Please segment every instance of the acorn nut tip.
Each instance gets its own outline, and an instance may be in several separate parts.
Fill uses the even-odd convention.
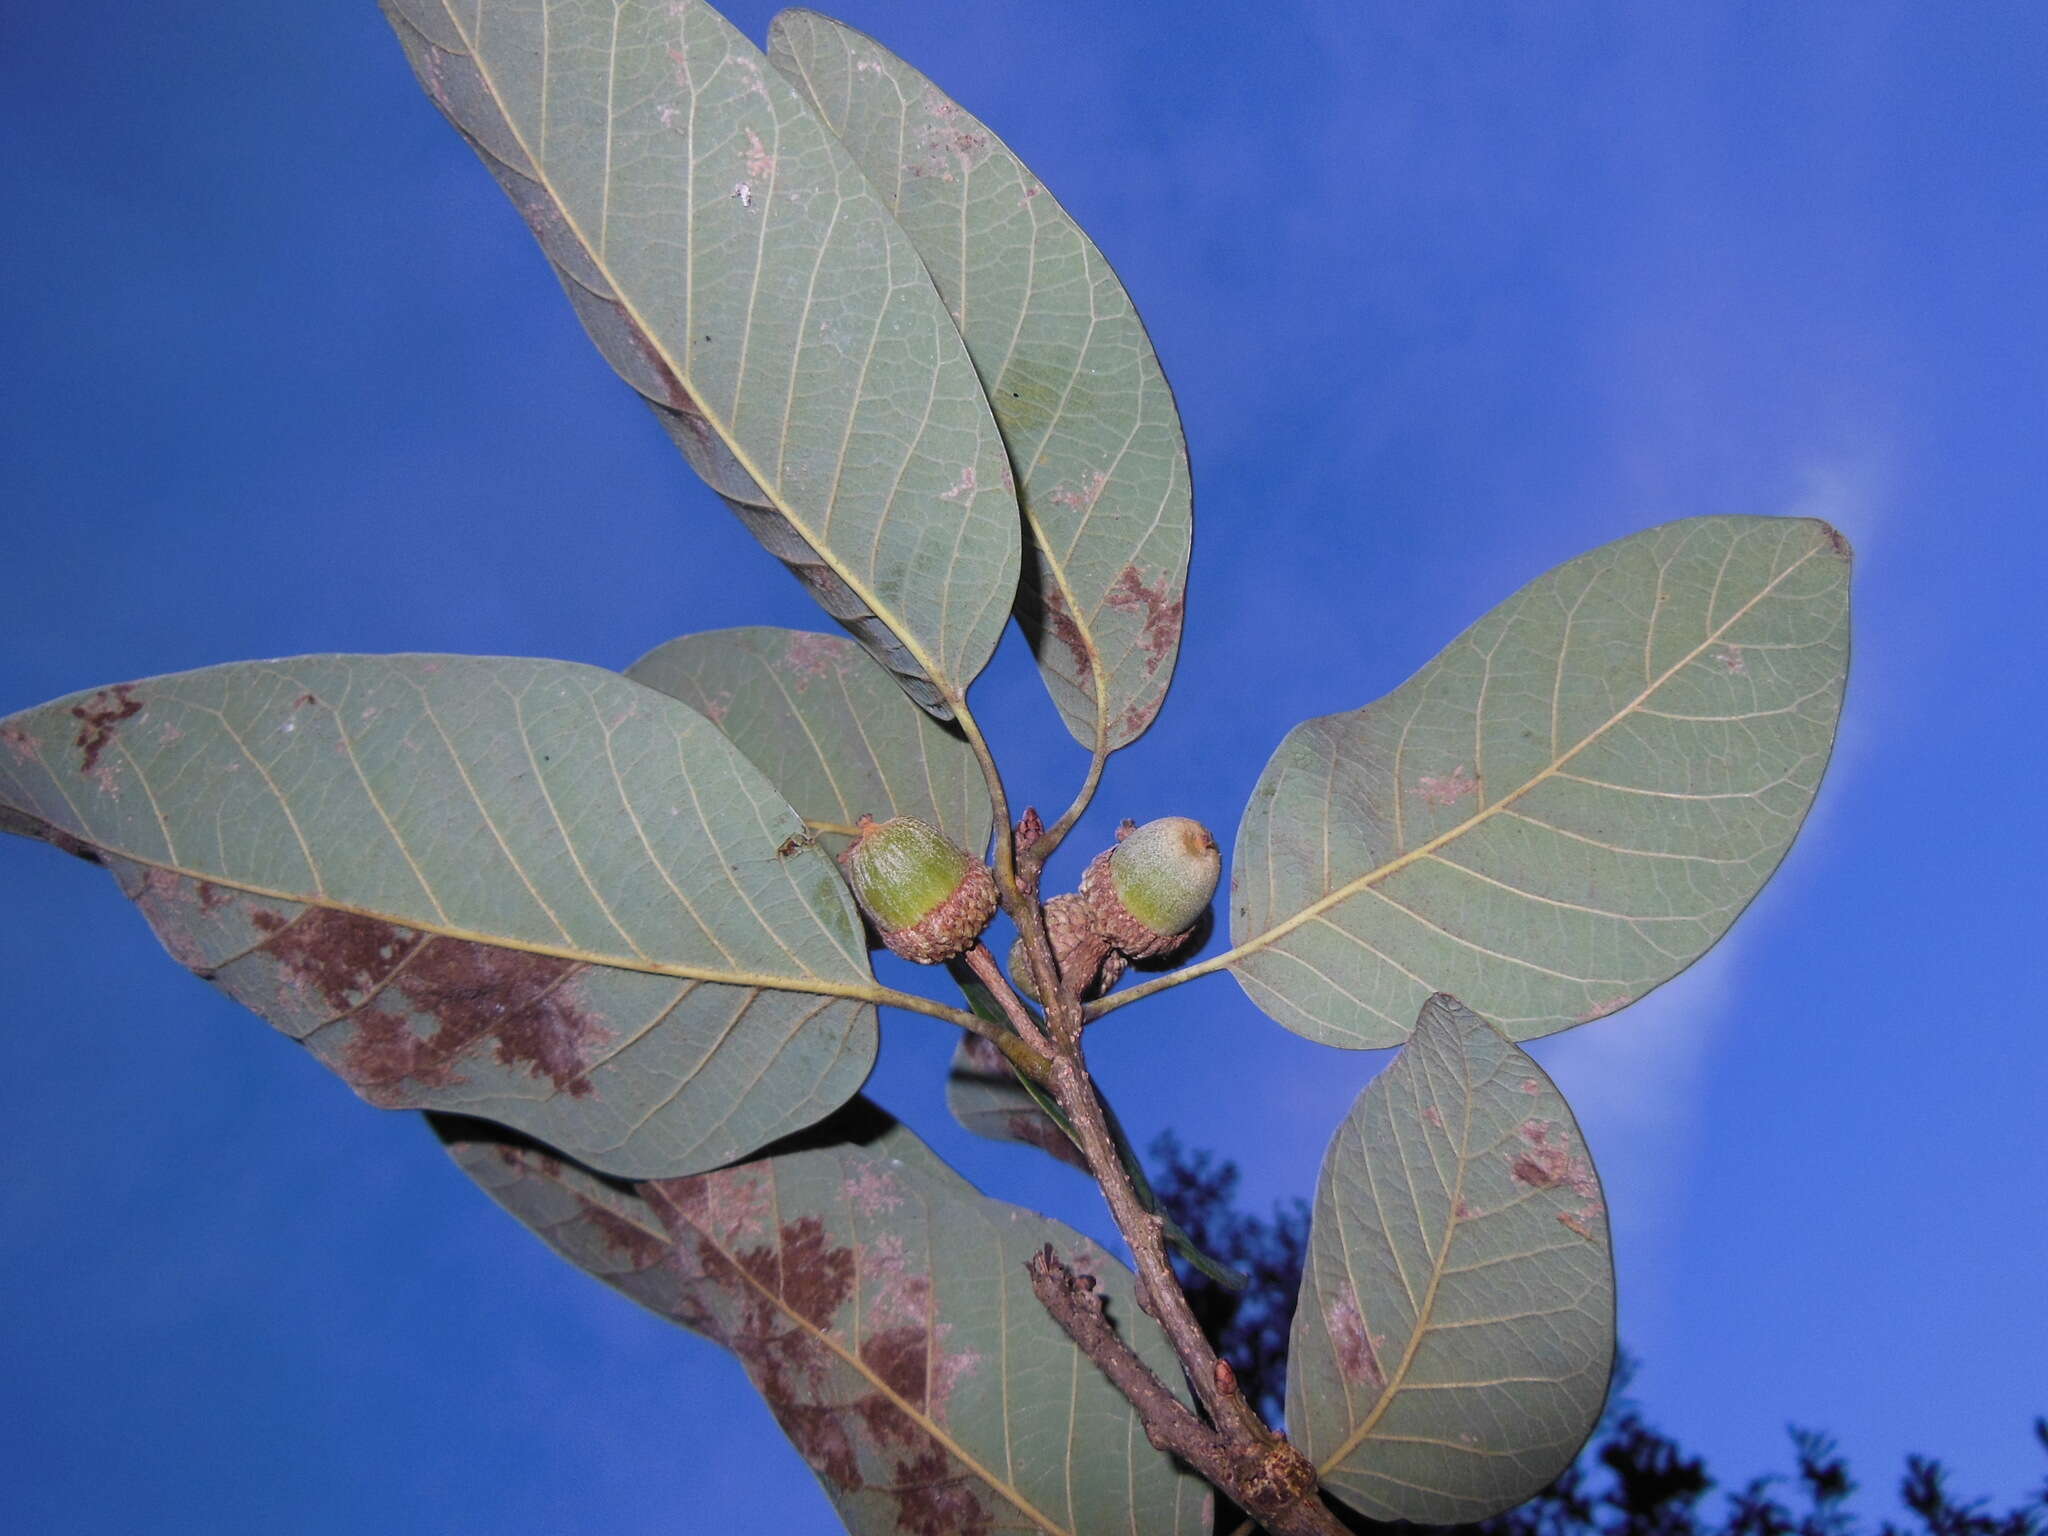
[[[1101,932],[1124,954],[1138,960],[1164,954],[1184,943],[1210,902],[1220,878],[1221,857],[1213,836],[1200,823],[1185,817],[1165,817],[1134,828],[1092,862],[1083,878],[1083,888]]]
[[[878,823],[862,815],[857,839],[838,858],[858,904],[889,950],[917,963],[932,964],[955,958],[972,947],[993,916],[997,901],[990,870],[935,828],[915,817],[901,816]]]

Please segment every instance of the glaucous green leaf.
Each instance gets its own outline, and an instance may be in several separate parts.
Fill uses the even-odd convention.
[[[914,816],[938,828],[961,847],[978,853],[989,846],[993,817],[984,779],[961,733],[911,705],[889,675],[843,637],[756,626],[688,636],[669,642],[636,661],[625,675],[685,702],[714,722],[769,779],[835,854],[846,846],[858,817]]]
[[[857,1090],[875,1059],[874,986],[858,917],[834,867],[768,781],[711,723],[673,699],[600,669],[558,661],[423,656],[322,656],[221,666],[78,694],[0,721],[0,829],[39,837],[108,865],[177,959],[309,1047],[376,1105],[456,1109],[513,1124],[615,1173],[669,1174],[715,1166],[819,1119]]]
[[[1019,562],[1018,516],[1002,443],[964,348],[912,246],[844,150],[757,50],[702,0],[624,5],[586,0],[382,0],[424,89],[476,150],[533,229],[585,326],[611,365],[646,401],[689,460],[758,537],[927,709],[946,716],[943,691],[964,689],[990,656],[1014,596]]]
[[[904,1128],[860,1099],[843,1116],[771,1154],[697,1177],[629,1185],[601,1179],[545,1151],[475,1122],[437,1121],[458,1165],[562,1255],[654,1312],[732,1350],[855,1534],[1207,1532],[1210,1518],[1206,1488],[1149,1445],[1132,1409],[1033,1296],[1024,1261],[1046,1243],[1097,1280],[1119,1329],[1166,1380],[1178,1380],[1176,1363],[1159,1329],[1135,1307],[1129,1271],[1072,1229],[980,1195]]]
[[[1222,958],[1258,1006],[1294,1032],[1333,1045],[1378,1048],[1400,1040],[1422,999],[1438,989],[1461,996],[1515,1040],[1545,1035],[1616,1011],[1689,965],[1722,935],[1783,859],[1812,801],[1831,749],[1847,672],[1849,547],[1827,524],[1803,519],[1712,517],[1675,522],[1607,545],[1544,576],[1495,609],[1393,694],[1360,710],[1309,720],[1287,735],[1262,775],[1240,827],[1231,890],[1233,948]]]
[[[1033,174],[999,138],[920,73],[869,38],[813,11],[781,12],[771,28],[769,57],[845,144],[916,246],[966,341],[1010,453],[1028,534],[1017,612],[1052,697],[1074,736],[1090,749],[1125,746],[1147,727],[1163,702],[1178,650],[1191,536],[1191,484],[1183,435],[1172,394],[1139,317],[1107,261]]]
[[[1446,1525],[1485,1519],[1534,1495],[1571,1461],[1599,1418],[1616,1343],[1611,1257],[1601,1188],[1568,1105],[1535,1061],[1451,997],[1427,1000],[1412,1037],[1389,1068],[1367,1086],[1332,1142],[1321,1168],[1301,1292],[1290,1337],[1286,1428],[1318,1467],[1326,1491],[1370,1518]]]

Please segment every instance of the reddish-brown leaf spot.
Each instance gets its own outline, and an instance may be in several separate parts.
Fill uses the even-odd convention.
[[[932,1438],[891,1398],[877,1392],[862,1397],[853,1404],[853,1409],[873,1440],[880,1444],[893,1444],[907,1447],[929,1445]]]
[[[921,1456],[897,1460],[895,1467],[896,1480],[891,1492],[898,1506],[898,1530],[917,1536],[985,1536],[990,1527],[988,1512],[961,1471],[957,1470],[942,1448],[933,1443]]]
[[[781,1397],[765,1381],[760,1388],[784,1431],[807,1464],[836,1487],[849,1493],[864,1486],[857,1455],[840,1408]]]
[[[602,1206],[582,1201],[583,1215],[605,1246],[636,1270],[652,1268],[667,1260],[671,1246],[662,1238]]]
[[[430,1044],[441,1061],[451,1061],[480,1038],[491,1037],[497,1061],[548,1079],[556,1089],[581,1098],[593,1091],[584,1073],[596,1049],[612,1037],[600,1023],[575,1004],[572,982],[584,967],[581,962],[442,937],[433,938],[395,979],[396,989],[417,1012],[437,1024]]]
[[[819,1327],[828,1327],[834,1315],[852,1294],[854,1257],[849,1247],[830,1245],[821,1218],[807,1216],[781,1227],[782,1299],[796,1315]]]
[[[1534,1188],[1549,1188],[1563,1182],[1566,1172],[1566,1154],[1558,1148],[1541,1148],[1515,1158],[1511,1165],[1512,1176],[1519,1182]]]
[[[1071,611],[1063,592],[1047,585],[1041,589],[1041,599],[1045,618],[1052,635],[1068,652],[1078,679],[1085,680],[1093,675],[1093,658],[1091,650]]]
[[[886,1329],[863,1339],[860,1350],[861,1359],[878,1380],[899,1398],[913,1407],[923,1409],[926,1403],[928,1344],[926,1330],[921,1326],[907,1324]]]
[[[141,712],[144,703],[134,696],[133,684],[118,684],[111,688],[96,691],[85,703],[72,707],[69,713],[81,723],[73,744],[81,751],[80,772],[90,775],[96,767],[101,753],[115,735],[118,725]]]
[[[346,1014],[382,985],[421,941],[420,933],[377,919],[326,908],[310,907],[291,921],[272,911],[258,909],[249,914],[255,927],[271,936],[262,947],[293,985],[311,990],[338,1016]]]
[[[1135,566],[1125,566],[1105,597],[1111,607],[1143,610],[1143,623],[1137,644],[1147,655],[1146,668],[1148,675],[1156,673],[1178,642],[1184,610],[1184,597],[1169,598],[1169,577],[1162,571],[1155,586],[1147,586]]]
[[[1374,1392],[1383,1391],[1386,1381],[1378,1353],[1386,1342],[1383,1337],[1372,1335],[1367,1328],[1355,1294],[1347,1292],[1339,1297],[1326,1311],[1327,1325],[1340,1371],[1346,1380],[1364,1385]]]

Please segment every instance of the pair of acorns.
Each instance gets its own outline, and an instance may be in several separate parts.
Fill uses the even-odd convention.
[[[1126,822],[1115,845],[1091,861],[1078,892],[1054,897],[1044,907],[1048,933],[1063,979],[1089,997],[1108,989],[1123,973],[1129,961],[1167,954],[1187,941],[1213,896],[1220,874],[1220,852],[1208,829],[1186,817],[1166,817],[1135,827]],[[879,823],[864,815],[858,823],[859,837],[839,858],[855,898],[889,950],[921,964],[941,963],[972,948],[993,916],[998,901],[989,869],[922,820],[904,815]],[[1039,1000],[1021,939],[1011,950],[1009,972],[1021,991]]]

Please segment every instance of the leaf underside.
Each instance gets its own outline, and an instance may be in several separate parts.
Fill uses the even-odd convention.
[[[476,1122],[436,1120],[458,1164],[561,1255],[659,1315],[733,1351],[855,1535],[1021,1532],[1207,1532],[1206,1489],[1150,1446],[1129,1405],[1075,1348],[1032,1294],[1023,1261],[1045,1242],[1096,1277],[1118,1327],[1168,1380],[1177,1368],[1159,1330],[1135,1308],[1128,1271],[1069,1228],[981,1196],[901,1126],[858,1099],[840,1119],[772,1155],[696,1177],[633,1185],[611,1182]]]
[[[1685,968],[1721,936],[1783,859],[1812,801],[1832,746],[1847,671],[1849,547],[1827,524],[1801,519],[1721,517],[1683,520],[1612,543],[1550,573],[1494,609],[1395,693],[1363,709],[1307,721],[1288,735],[1263,773],[1241,825],[1233,867],[1231,969],[1259,1007],[1294,1032],[1333,1045],[1376,1048],[1400,1041],[1422,1000],[1439,989],[1462,997],[1515,1040],[1545,1035],[1614,1012]]]
[[[0,721],[0,828],[43,838],[107,865],[177,959],[309,1047],[375,1105],[454,1109],[512,1124],[616,1173],[685,1173],[730,1160],[830,1113],[860,1086],[875,1059],[874,991],[857,915],[829,859],[800,840],[804,827],[770,784],[708,721],[671,699],[599,669],[565,662],[425,656],[328,656],[221,666],[78,694]]]
[[[1365,1089],[1329,1147],[1319,1179],[1301,1295],[1289,1341],[1288,1433],[1319,1467],[1325,1490],[1372,1519],[1451,1524],[1485,1519],[1535,1494],[1571,1461],[1599,1418],[1614,1353],[1614,1296],[1608,1229],[1600,1186],[1569,1107],[1534,1061],[1453,998],[1428,999],[1412,1037],[1391,1066]]]
[[[1165,697],[1179,647],[1191,533],[1191,484],[1183,435],[1171,391],[1138,315],[1107,261],[1033,174],[999,138],[915,69],[864,35],[813,11],[782,12],[771,27],[769,57],[841,139],[913,242],[962,332],[1009,451],[1028,534],[1017,613],[1055,704],[1078,742],[1108,750],[1130,743],[1151,723]]]
[[[477,152],[531,227],[594,342],[732,510],[926,709],[945,716],[944,691],[963,690],[991,655],[1014,595],[1019,563],[1018,516],[1000,437],[963,346],[915,252],[849,157],[757,50],[702,0],[620,6],[595,0],[382,0],[423,88]]]
[[[995,1044],[983,1036],[964,1031],[949,1068],[946,1091],[947,1108],[960,1126],[986,1139],[1018,1143],[1038,1149],[1086,1173],[1086,1159],[1066,1132],[1050,1118],[1017,1076]]]
[[[760,769],[819,836],[827,850],[836,853],[852,840],[844,833],[864,812],[879,820],[906,814],[928,822],[966,850],[987,849],[993,818],[985,781],[959,729],[935,720],[910,704],[887,673],[845,638],[757,626],[693,635],[669,642],[635,662],[625,675],[677,698],[708,718]]]

